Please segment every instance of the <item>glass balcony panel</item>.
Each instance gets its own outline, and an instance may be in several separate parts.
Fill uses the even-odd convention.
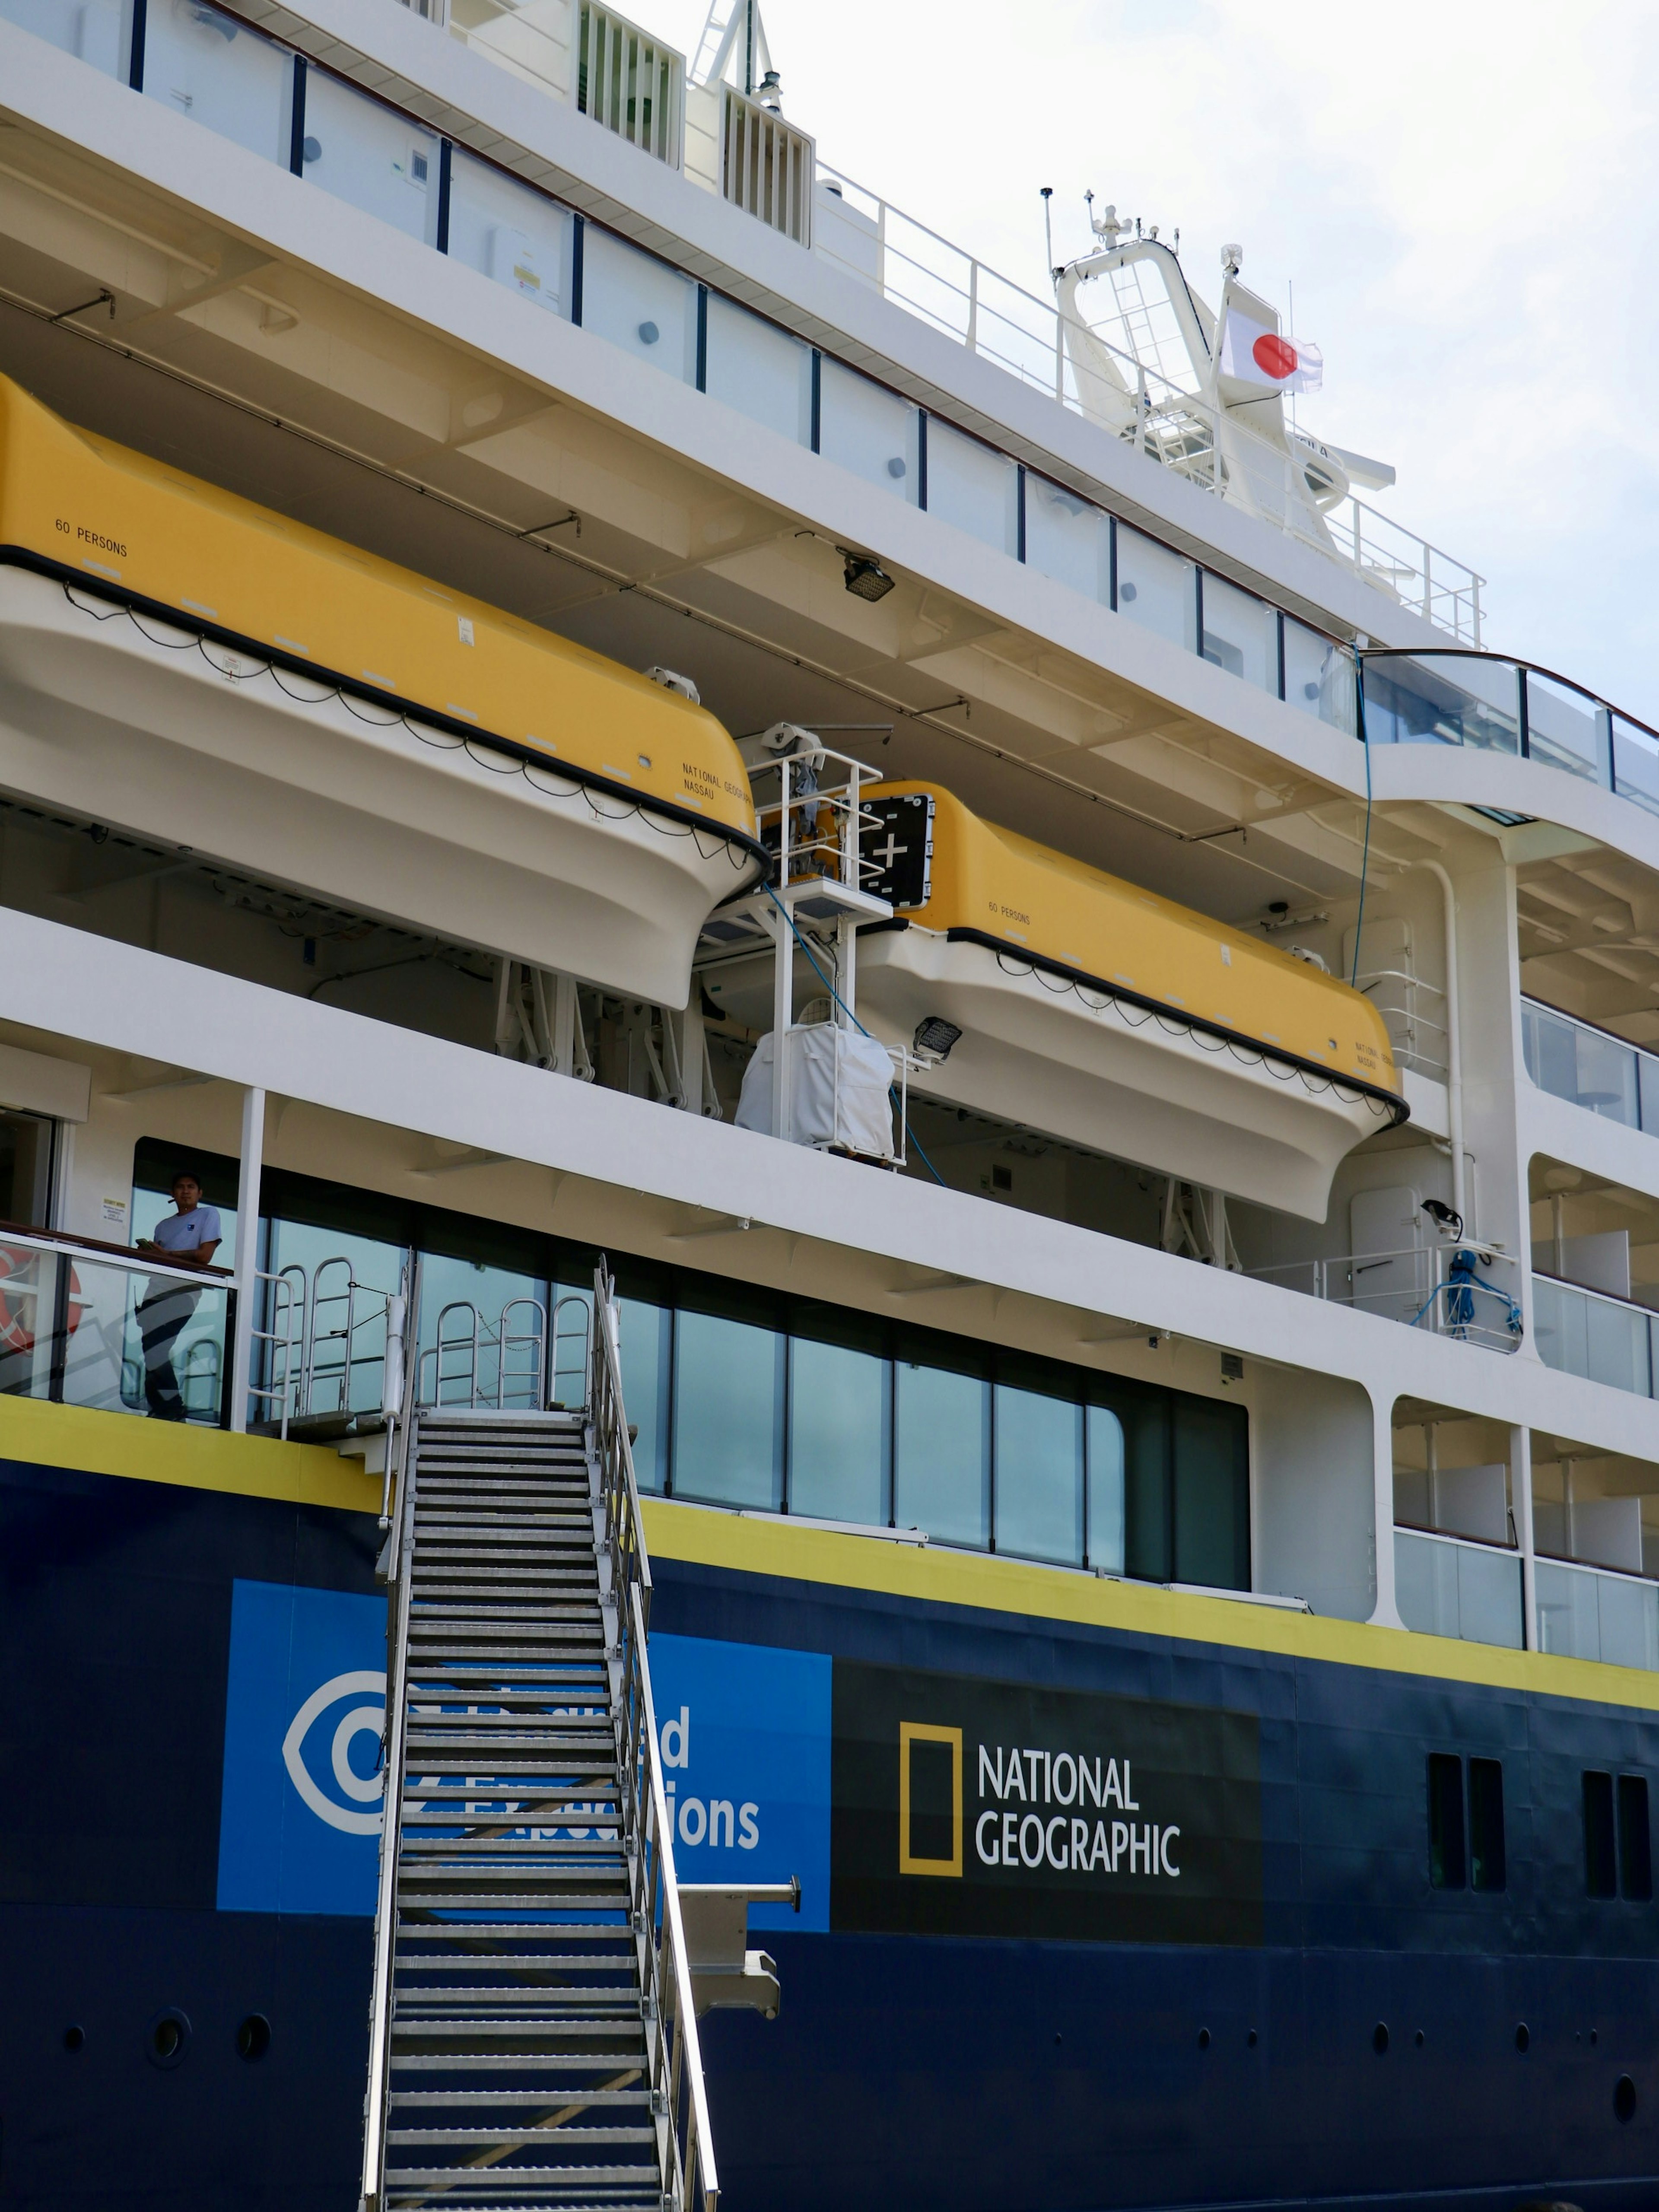
[[[793,1338],[791,1342],[790,1510],[799,1515],[872,1525],[884,1524],[890,1419],[889,1364],[884,1359],[854,1348]]]
[[[306,74],[302,154],[304,177],[330,193],[429,245],[436,245],[441,143],[436,135],[315,68]]]
[[[1648,1317],[1644,1310],[1589,1294],[1567,1292],[1581,1297],[1585,1309],[1585,1333],[1588,1378],[1606,1386],[1645,1396],[1650,1395]]]
[[[1195,565],[1170,550],[1121,524],[1116,528],[1116,611],[1139,626],[1147,628],[1190,652],[1197,649],[1197,590]]]
[[[286,167],[290,156],[292,58],[233,17],[200,0],[152,0],[145,16],[143,93],[201,125]]]
[[[1540,1649],[1551,1653],[1594,1660],[1601,1658],[1600,1619],[1595,1574],[1561,1564],[1539,1559],[1535,1570]]]
[[[1589,1375],[1589,1358],[1583,1297],[1565,1285],[1540,1276],[1534,1276],[1534,1334],[1540,1360],[1558,1370],[1583,1376]]]
[[[0,1243],[0,1395],[46,1400],[51,1394],[58,1302],[64,1255],[34,1246]],[[117,1324],[115,1371],[118,1384],[121,1326]],[[98,1316],[91,1322],[95,1335]]]
[[[1088,1565],[1110,1574],[1121,1575],[1125,1571],[1125,1449],[1122,1421],[1109,1408],[1091,1406],[1086,1409]]]
[[[1006,455],[932,417],[927,422],[927,510],[931,514],[1012,556],[1018,552],[1018,467]]]
[[[822,455],[878,487],[915,503],[918,495],[918,417],[916,409],[884,387],[824,356],[820,364],[819,451]]]
[[[555,315],[568,312],[565,292],[571,217],[547,198],[456,147],[452,151],[447,254]]]
[[[1529,757],[1594,781],[1607,783],[1603,712],[1588,696],[1528,671],[1526,677]]]
[[[1632,1577],[1607,1574],[1580,1565],[1540,1559],[1536,1570],[1540,1649],[1551,1652],[1650,1671],[1659,1671],[1659,1585]]]
[[[1082,1564],[1084,1535],[1084,1418],[1081,1406],[1041,1394],[999,1385],[995,1392],[996,1543],[1000,1553],[1069,1565]]]
[[[1513,664],[1462,656],[1426,654],[1413,656],[1392,655],[1364,663],[1364,680],[1367,738],[1374,743],[1454,743],[1514,755],[1520,750],[1518,672]]]
[[[119,0],[0,0],[0,19],[7,20],[106,74],[124,80],[127,76],[126,11]]]
[[[1045,575],[1097,601],[1105,601],[1109,591],[1109,521],[1104,514],[1080,495],[1028,471],[1025,483],[1025,542],[1027,563]]]
[[[1583,1027],[1575,1027],[1576,1091],[1575,1103],[1627,1127],[1639,1127],[1638,1054],[1636,1049],[1609,1036]]]
[[[1611,717],[1613,762],[1615,787],[1620,794],[1650,811],[1659,814],[1659,738],[1614,713]]]
[[[1348,735],[1355,734],[1357,726],[1354,665],[1351,653],[1331,640],[1287,616],[1283,618],[1284,696],[1287,702]]]
[[[775,1331],[715,1316],[682,1310],[675,1324],[673,1485],[675,1495],[712,1503],[778,1510],[782,1502],[782,1423],[784,1336]]]
[[[896,1372],[895,1522],[902,1528],[918,1527],[939,1541],[984,1549],[990,1535],[990,1387],[977,1376],[903,1363]]]
[[[696,381],[696,286],[678,270],[589,222],[583,232],[582,326],[684,383]]]
[[[1646,1052],[1638,1054],[1638,1126],[1645,1132],[1659,1133],[1659,1059]]]
[[[1397,1529],[1395,1535],[1397,1606],[1408,1629],[1514,1649],[1522,1649],[1523,1617],[1521,1565],[1518,1554]]]
[[[1593,1577],[1596,1590],[1601,1656],[1602,1662],[1648,1670],[1659,1670],[1659,1587],[1632,1578],[1599,1574]]]
[[[1279,689],[1277,611],[1259,599],[1206,572],[1202,578],[1203,635],[1201,654],[1206,660],[1276,697]]]
[[[707,301],[706,392],[750,419],[805,447],[811,443],[811,350],[804,342],[712,292]]]
[[[62,1402],[99,1410],[132,1413],[216,1426],[221,1423],[227,1365],[228,1290],[222,1281],[195,1282],[74,1254],[31,1255],[32,1266],[6,1279],[6,1304],[20,1321],[19,1340],[0,1362],[0,1386],[18,1395],[48,1395],[55,1295],[62,1300]]]
[[[624,1401],[630,1421],[638,1427],[633,1449],[636,1483],[641,1490],[659,1493],[666,1487],[672,1320],[670,1310],[641,1301],[622,1297],[620,1305],[620,1363]]]

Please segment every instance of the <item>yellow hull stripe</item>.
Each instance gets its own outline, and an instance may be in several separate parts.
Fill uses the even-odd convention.
[[[302,1504],[379,1514],[382,1480],[366,1474],[360,1462],[342,1458],[332,1446],[296,1443],[13,1397],[0,1397],[0,1457],[28,1463]]]
[[[1164,1589],[1161,1586],[1063,1572],[1002,1558],[889,1542],[806,1527],[785,1518],[754,1517],[647,1498],[641,1504],[650,1552],[662,1559],[872,1592],[905,1601],[931,1602],[1090,1626],[1632,1708],[1659,1711],[1659,1674],[1553,1655],[1512,1650]]]

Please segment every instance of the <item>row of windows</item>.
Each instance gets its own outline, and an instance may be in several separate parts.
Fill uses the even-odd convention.
[[[867,1525],[923,1528],[934,1540],[1163,1582],[1249,1587],[1248,1430],[1243,1408],[917,1332],[856,1325],[856,1317],[782,1301],[781,1326],[709,1310],[709,1285],[687,1285],[673,1304],[622,1298],[623,1396],[638,1430],[635,1463],[642,1488],[690,1499]]]
[[[877,1527],[921,1528],[934,1540],[1150,1580],[1248,1589],[1250,1579],[1248,1421],[1243,1407],[925,1329],[888,1325],[847,1310],[624,1258],[617,1260],[623,1387],[641,1487],[690,1500]],[[380,1291],[395,1287],[410,1255],[420,1255],[420,1308],[414,1320],[417,1389],[422,1399],[459,1403],[473,1393],[527,1405],[536,1391],[533,1305],[590,1293],[597,1254],[582,1246],[272,1170],[264,1179],[260,1261],[271,1274],[295,1267],[320,1291],[314,1370],[325,1390],[344,1387],[354,1408],[379,1405],[385,1328],[368,1300],[353,1330],[351,1370],[342,1376],[347,1275]],[[223,1216],[225,1261],[234,1256],[237,1164],[145,1139],[135,1162],[134,1234],[146,1234],[168,1206],[163,1194],[177,1165],[193,1164]],[[274,1356],[264,1347],[258,1382],[268,1382]]]
[[[1328,638],[934,416],[383,103],[271,42],[208,0],[134,0],[124,47],[120,0],[0,0],[0,11],[179,112],[478,271],[540,310],[570,320],[789,439],[1290,704],[1352,733],[1356,727],[1353,659]]]
[[[1452,1891],[1502,1892],[1507,1882],[1502,1763],[1494,1759],[1473,1757],[1466,1762],[1456,1754],[1432,1753],[1427,1762],[1430,1886]],[[1583,1825],[1586,1894],[1592,1898],[1649,1902],[1654,1894],[1649,1788],[1645,1776],[1591,1770],[1583,1772]]]

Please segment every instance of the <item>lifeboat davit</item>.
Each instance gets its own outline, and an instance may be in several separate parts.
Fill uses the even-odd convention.
[[[1300,958],[982,820],[939,786],[896,781],[869,787],[860,798],[876,820],[863,836],[867,887],[895,905],[895,920],[860,932],[857,957],[858,1018],[886,1043],[909,1045],[930,1018],[960,1031],[945,1057],[910,1077],[913,1092],[1036,1129],[1194,1183],[1322,1221],[1337,1165],[1362,1140],[1408,1116],[1382,1018],[1362,994]]]
[[[662,1005],[684,1006],[698,930],[711,908],[759,878],[765,866],[744,766],[726,729],[694,702],[526,622],[64,422],[0,377],[0,784],[319,895]]]

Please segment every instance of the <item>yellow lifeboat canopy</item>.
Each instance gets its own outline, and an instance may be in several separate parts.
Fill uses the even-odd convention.
[[[1307,961],[981,819],[937,785],[891,781],[861,794],[876,822],[863,836],[869,888],[894,903],[896,920],[860,936],[857,976],[859,1017],[887,1043],[909,1043],[931,1017],[962,1032],[944,1059],[912,1079],[915,1091],[1151,1167],[1180,1180],[1321,1220],[1340,1160],[1368,1136],[1405,1120],[1407,1112],[1382,1018],[1365,996]]]
[[[466,942],[667,1005],[684,1005],[696,933],[709,908],[757,878],[764,864],[744,763],[726,729],[691,700],[512,615],[64,422],[0,377],[0,781],[17,781],[70,808]],[[8,775],[6,755],[27,754],[27,776]]]

